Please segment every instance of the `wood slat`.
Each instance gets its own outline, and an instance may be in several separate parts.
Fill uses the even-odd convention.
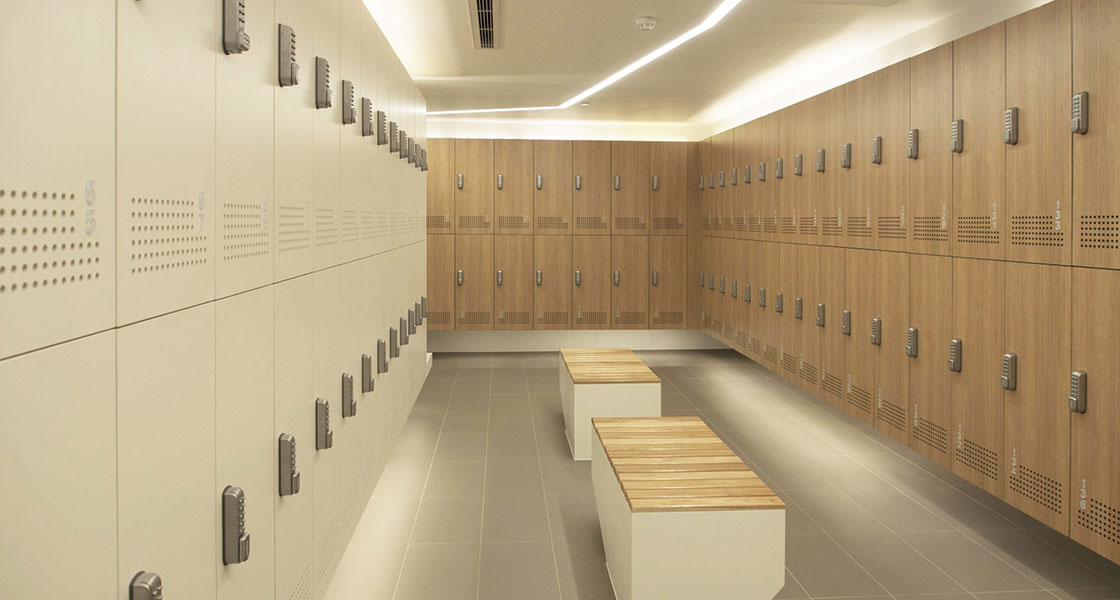
[[[691,511],[737,510],[768,509],[784,509],[785,505],[777,496],[754,496],[752,497],[702,498],[644,499],[637,499],[630,502],[632,512],[658,512]]]
[[[578,384],[601,383],[659,383],[660,379],[629,349],[619,348],[617,349],[561,349],[561,355],[574,383]]]

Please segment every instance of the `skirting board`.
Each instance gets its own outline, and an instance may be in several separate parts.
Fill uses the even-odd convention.
[[[433,352],[514,352],[557,351],[563,348],[602,348],[625,347],[637,350],[677,350],[724,349],[725,345],[700,330],[536,330],[530,331],[429,331],[427,335],[428,351]]]

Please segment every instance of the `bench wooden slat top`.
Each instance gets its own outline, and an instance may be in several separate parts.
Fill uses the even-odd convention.
[[[643,361],[629,349],[621,348],[617,349],[562,349],[560,352],[566,367],[574,383],[579,384],[641,383],[660,383],[660,379],[647,367]]]
[[[784,509],[784,504],[762,480],[698,417],[667,417],[621,418],[592,418],[592,423],[632,512],[714,511],[737,510]]]

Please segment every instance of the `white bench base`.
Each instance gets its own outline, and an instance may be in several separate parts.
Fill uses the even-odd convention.
[[[600,441],[595,435],[592,468],[593,484],[608,569],[617,600],[679,600],[683,598],[771,600],[785,584],[785,509],[751,510],[647,512],[632,513]]]
[[[561,368],[560,373],[560,394],[565,423],[565,433],[574,460],[584,461],[591,460],[593,438],[595,434],[590,420],[595,417],[661,417],[661,383],[575,384],[566,368]]]

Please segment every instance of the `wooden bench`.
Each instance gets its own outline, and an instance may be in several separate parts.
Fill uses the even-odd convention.
[[[592,425],[596,433],[592,463],[592,477],[608,569],[617,600],[649,600],[690,598],[719,599],[772,599],[785,583],[785,505],[734,452],[697,417],[659,417],[655,418],[595,418]]]
[[[592,440],[591,417],[659,416],[661,408],[661,392],[660,379],[630,349],[562,349],[561,353],[565,366],[560,372],[560,387],[566,434],[574,460],[591,460]]]

